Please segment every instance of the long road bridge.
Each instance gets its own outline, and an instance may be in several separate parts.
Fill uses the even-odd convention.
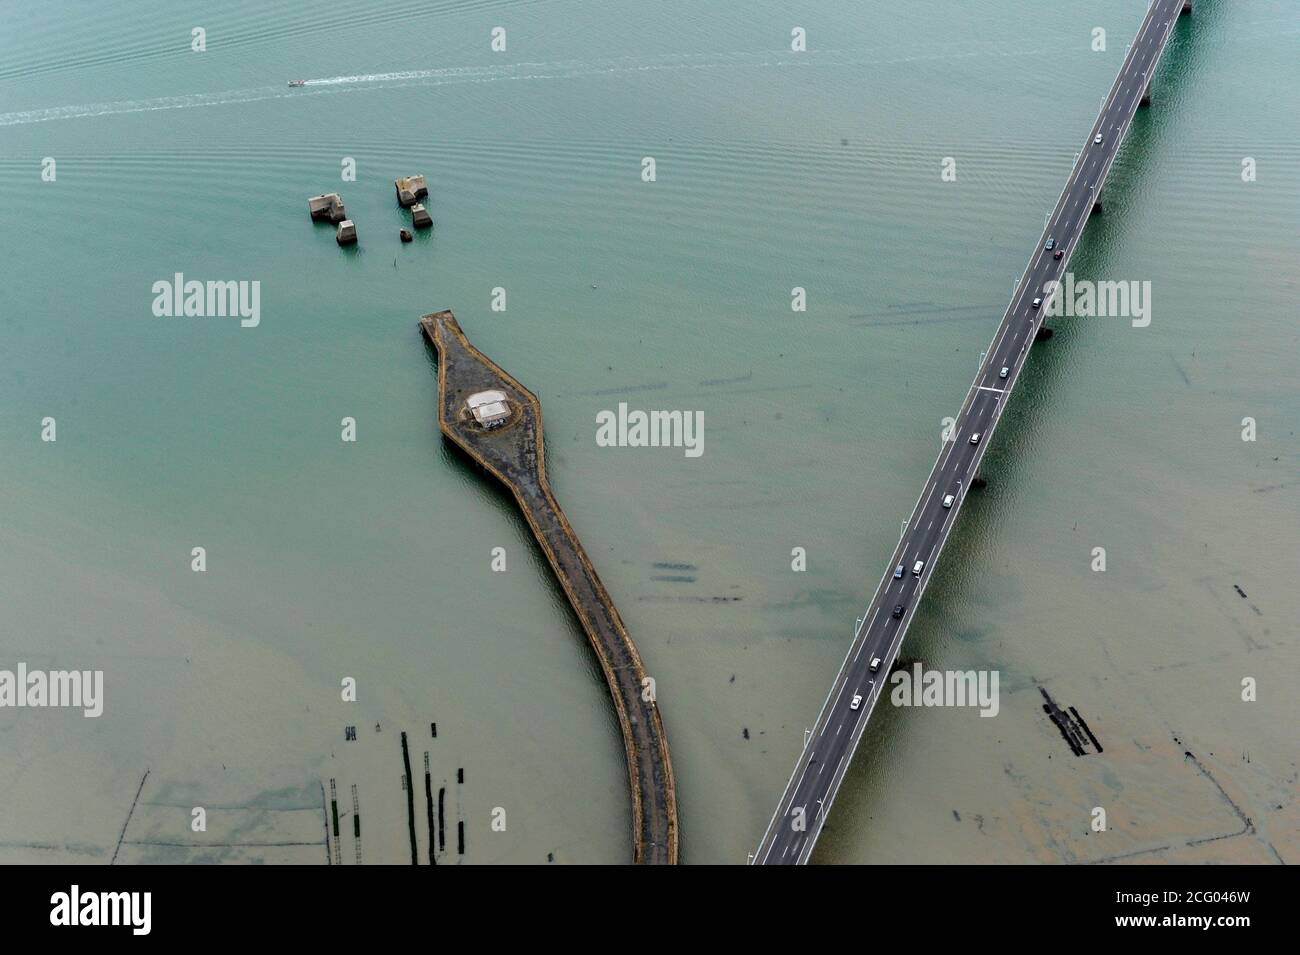
[[[1039,240],[939,456],[919,496],[872,601],[859,622],[846,655],[769,824],[751,860],[756,864],[802,864],[808,861],[854,753],[866,729],[918,605],[1044,319],[1048,282],[1060,282],[1091,213],[1099,208],[1103,184],[1138,107],[1150,102],[1150,82],[1179,15],[1191,12],[1191,0],[1153,0]]]

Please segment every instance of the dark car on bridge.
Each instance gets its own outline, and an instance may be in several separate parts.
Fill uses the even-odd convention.
[[[1060,260],[1063,257],[1064,251],[1063,249],[1057,249],[1054,254],[1053,258],[1056,260]]]
[[[905,609],[904,605],[900,604],[894,607],[892,614],[893,618],[900,619],[903,615]]]

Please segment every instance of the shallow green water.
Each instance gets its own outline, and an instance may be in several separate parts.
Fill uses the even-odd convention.
[[[792,15],[780,3],[328,3],[234,3],[201,18],[170,3],[46,3],[8,12],[0,40],[0,256],[0,440],[7,467],[0,495],[1,665],[105,670],[105,715],[0,709],[0,860],[321,860],[320,780],[359,781],[369,861],[403,861],[400,729],[443,780],[463,766],[468,862],[620,862],[629,856],[622,746],[595,662],[513,508],[443,447],[436,434],[433,366],[414,326],[420,313],[452,307],[472,340],[543,399],[553,485],[655,675],[680,788],[684,860],[740,863],[758,839],[905,517],[1077,150],[1143,13],[1137,2],[824,3]],[[1179,31],[1072,265],[1079,278],[1150,280],[1154,320],[1143,330],[1116,319],[1063,319],[1027,370],[985,466],[990,487],[966,510],[903,651],[937,668],[999,668],[1004,700],[996,720],[958,709],[880,711],[816,853],[820,862],[1160,860],[1297,861],[1296,644],[1300,358],[1295,320],[1300,253],[1298,7],[1292,0],[1204,1]],[[595,414],[618,405],[704,412],[705,453],[596,447]],[[153,316],[151,284],[174,275],[261,282],[261,322]],[[1107,751],[1075,761],[1039,708],[1038,684],[1085,714]],[[400,246],[393,177],[426,173],[436,230]],[[362,239],[348,251],[306,218],[306,196],[340,190]],[[1089,834],[1089,811],[1108,806],[1111,831]],[[209,834],[189,830],[190,808],[210,807]],[[150,771],[119,851],[116,844],[144,771]],[[788,51],[792,26],[808,30],[808,52]],[[1243,677],[1259,680],[1259,702],[1239,702]],[[1108,52],[1089,50],[1092,27],[1108,29]],[[342,417],[357,419],[358,442],[339,441]],[[358,680],[358,703],[340,702],[342,678]],[[793,286],[808,289],[808,312],[790,311]],[[490,572],[491,548],[506,548],[508,572]],[[208,550],[206,574],[189,570],[194,545]],[[808,572],[790,572],[794,546],[808,549]],[[1089,570],[1093,547],[1107,548],[1107,573]],[[57,442],[39,440],[44,416],[57,419]],[[1257,419],[1258,441],[1240,440],[1244,416]],[[507,809],[507,832],[490,831],[493,808]],[[507,51],[488,48],[496,25],[507,28]],[[207,51],[189,50],[194,26],[207,30]],[[939,181],[946,156],[957,159],[957,182]],[[1245,156],[1258,160],[1258,181],[1241,181]]]

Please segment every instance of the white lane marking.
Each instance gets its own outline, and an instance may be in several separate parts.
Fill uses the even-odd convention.
[[[930,488],[930,492],[926,495],[925,502],[918,513],[923,513],[928,505],[929,501],[937,487],[937,480]],[[954,439],[954,445],[956,442]]]
[[[990,356],[996,355],[1001,345],[1001,343],[1009,327],[1009,323],[1004,322],[1003,327],[993,347],[989,352]]]
[[[867,641],[866,637],[869,633],[879,612],[880,608],[878,606],[866,628],[861,635],[862,638],[859,643],[858,649],[853,658],[855,663],[862,650],[865,646]],[[885,591],[888,592],[888,587]]]
[[[1001,389],[984,386],[980,386],[979,390],[994,392],[1001,394],[1005,393],[1005,389]]]

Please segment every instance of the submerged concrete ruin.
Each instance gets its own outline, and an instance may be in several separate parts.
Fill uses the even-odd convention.
[[[309,198],[309,211],[313,221],[328,221],[334,223],[342,222],[347,218],[343,202],[339,194],[335,193],[314,196]]]
[[[397,178],[394,182],[399,203],[404,207],[410,207],[420,199],[428,196],[428,191],[425,176],[421,175]]]

